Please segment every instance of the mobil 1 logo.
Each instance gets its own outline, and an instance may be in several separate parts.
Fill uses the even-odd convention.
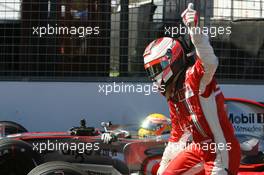
[[[229,113],[229,120],[234,124],[255,124],[253,123],[258,124],[264,124],[264,113],[243,113],[239,114]]]

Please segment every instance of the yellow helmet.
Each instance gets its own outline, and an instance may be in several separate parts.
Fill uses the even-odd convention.
[[[156,136],[161,135],[167,133],[169,133],[171,129],[171,123],[170,119],[165,116],[161,114],[155,113],[148,115],[144,120],[141,125],[139,130],[138,131],[138,135],[139,137]]]

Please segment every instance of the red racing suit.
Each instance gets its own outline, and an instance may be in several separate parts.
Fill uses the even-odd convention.
[[[224,97],[214,78],[214,74],[218,65],[218,60],[214,53],[207,36],[200,34],[195,35],[191,35],[193,43],[196,49],[197,57],[195,64],[191,67],[187,69],[183,83],[183,88],[175,91],[173,96],[174,100],[169,100],[169,104],[172,126],[171,136],[169,140],[171,142],[177,142],[182,134],[184,129],[190,130],[193,138],[193,143],[188,146],[178,155],[171,161],[165,170],[164,175],[189,174],[194,174],[199,173],[192,170],[203,161],[204,171],[203,173],[207,175],[212,174],[222,175],[227,174],[237,175],[240,162],[240,146],[234,134],[234,131],[232,125],[229,121],[224,106]]]

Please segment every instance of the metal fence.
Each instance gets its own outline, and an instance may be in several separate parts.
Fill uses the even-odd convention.
[[[0,0],[0,80],[40,80],[77,81],[106,78],[111,80],[112,77],[123,77],[128,81],[132,76],[142,81],[146,76],[143,66],[142,54],[147,44],[154,39],[165,36],[177,37],[181,32],[181,19],[180,15],[189,2],[193,2],[200,16],[199,24],[204,33],[209,34],[214,50],[220,61],[220,65],[217,71],[217,78],[225,82],[229,81],[242,83],[253,82],[264,82],[264,29],[264,3],[260,0],[214,0],[210,1],[204,0],[130,0],[20,0]]]

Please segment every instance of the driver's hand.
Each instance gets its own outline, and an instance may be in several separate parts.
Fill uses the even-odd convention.
[[[189,2],[188,7],[181,15],[183,22],[187,27],[197,27],[198,20],[198,16],[197,11],[194,10],[194,6],[193,3],[190,3]]]
[[[113,135],[111,133],[107,132],[105,133],[103,133],[101,137],[101,139],[103,142],[103,143],[107,144],[111,143],[114,139]]]

